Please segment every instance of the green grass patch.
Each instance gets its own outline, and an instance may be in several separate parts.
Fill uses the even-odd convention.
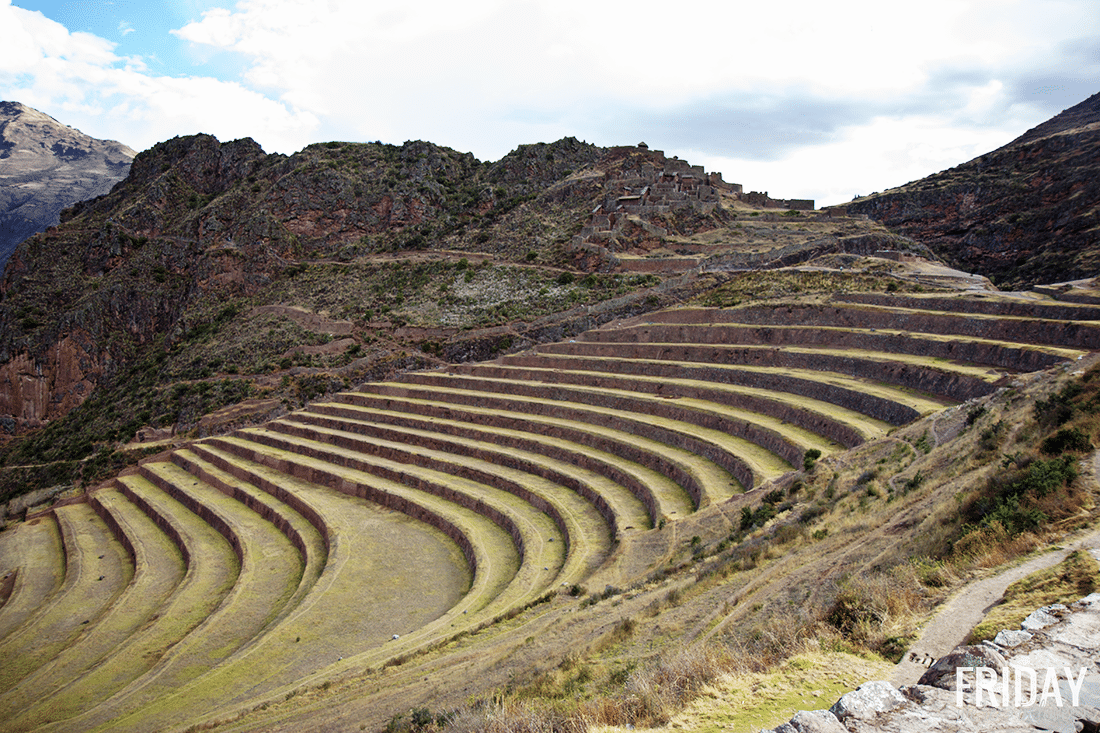
[[[1035,609],[1055,603],[1072,603],[1100,588],[1100,564],[1086,551],[1073,551],[1064,561],[1053,567],[1038,571],[1010,585],[1001,600],[971,632],[966,643],[977,643],[984,640],[992,640],[1001,629],[1015,629]]]

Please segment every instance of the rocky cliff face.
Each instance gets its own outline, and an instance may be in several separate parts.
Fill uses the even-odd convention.
[[[1034,128],[1005,146],[962,165],[895,189],[856,200],[847,206],[849,212],[866,214],[896,231],[924,243],[955,267],[991,277],[1000,287],[1019,288],[1041,283],[1061,282],[1096,276],[1100,263],[1100,93]]]
[[[407,258],[426,248],[488,253],[495,259],[546,265],[571,262],[565,244],[594,206],[614,189],[617,172],[629,156],[567,138],[555,143],[523,146],[496,163],[481,163],[471,155],[416,140],[400,146],[332,142],[310,146],[292,156],[268,155],[250,138],[223,143],[205,134],[164,141],[134,158],[127,177],[105,195],[76,204],[62,213],[60,225],[26,239],[11,256],[0,287],[0,433],[38,427],[68,413],[98,387],[144,359],[149,371],[179,344],[213,332],[239,312],[252,312],[250,298],[318,262],[341,263],[388,257],[397,249]],[[661,164],[660,153],[637,150],[637,154]],[[344,297],[337,305],[351,318],[353,308]],[[321,291],[341,288],[331,281],[319,284]],[[378,309],[380,304],[362,305],[357,312]]]
[[[58,223],[61,210],[77,202],[107,193],[114,184],[125,177],[135,152],[128,147],[117,142],[94,139],[18,102],[0,102],[0,270],[18,244],[28,237]]]

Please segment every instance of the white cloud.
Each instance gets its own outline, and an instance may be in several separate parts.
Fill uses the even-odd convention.
[[[63,26],[38,13],[11,6],[7,0],[0,0],[0,85],[6,97],[45,111],[95,137],[119,140],[139,150],[172,136],[208,132],[226,140],[247,136],[255,137],[261,144],[278,149],[294,149],[310,142],[318,124],[316,116],[272,99],[237,82],[204,77],[171,77],[150,75],[140,59],[117,56],[113,43],[86,33],[71,33]]]
[[[573,136],[606,145],[646,141],[725,172],[729,179],[777,194],[835,202],[922,176],[993,148],[1097,89],[1079,93],[1100,78],[1100,16],[1090,0],[928,0],[918,7],[864,0],[831,3],[791,0],[781,8],[716,0],[654,11],[622,0],[424,0],[412,6],[368,0],[240,0],[230,7],[215,7],[171,33],[198,65],[212,59],[243,61],[243,72],[224,81],[190,74],[175,78],[150,75],[140,59],[120,57],[110,42],[75,32],[0,0],[0,88],[10,97],[70,114],[66,121],[99,136],[116,137],[138,148],[173,135],[205,131],[224,139],[250,134],[269,151],[291,152],[316,140],[428,140],[494,160],[520,144]]]

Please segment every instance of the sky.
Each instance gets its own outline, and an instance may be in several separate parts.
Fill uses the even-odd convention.
[[[0,0],[0,100],[23,102],[95,137],[117,140],[139,151],[175,136],[205,132],[224,141],[251,136],[268,152],[290,154],[313,142],[425,140],[494,161],[521,145],[572,136],[602,146],[645,143],[777,198],[813,198],[820,207],[906,183],[987,153],[1100,90],[1100,11],[1095,0],[926,0],[920,4],[854,1],[761,3],[701,0],[692,3],[583,0],[422,0],[415,4],[368,0]]]

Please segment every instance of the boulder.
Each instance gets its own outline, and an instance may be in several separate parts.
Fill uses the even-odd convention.
[[[936,661],[920,679],[918,684],[931,686],[950,691],[956,690],[956,669],[960,667],[987,667],[995,669],[1000,674],[1004,670],[1006,662],[1003,656],[990,646],[966,646],[958,647],[950,653]]]
[[[843,696],[830,708],[830,712],[841,722],[847,723],[849,719],[868,720],[881,713],[891,711],[906,704],[906,699],[891,683],[883,681],[873,681],[862,684],[858,689]]]

